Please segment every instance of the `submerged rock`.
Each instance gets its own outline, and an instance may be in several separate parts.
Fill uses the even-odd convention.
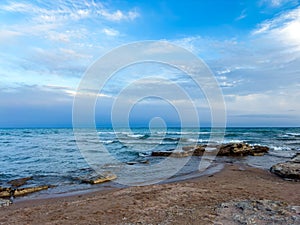
[[[12,185],[12,187],[16,187],[15,188],[22,186],[27,183],[28,180],[32,180],[32,177],[24,177],[26,178],[21,178],[9,181],[8,183]]]
[[[270,169],[271,172],[281,177],[285,178],[292,179],[300,181],[300,155],[298,152],[291,160],[283,163],[279,163],[272,166]]]
[[[224,144],[212,146],[203,145],[193,146],[189,146],[183,147],[181,151],[176,150],[172,151],[173,150],[163,151],[156,151],[152,152],[152,156],[162,156],[181,157],[185,157],[194,155],[195,156],[202,156],[206,151],[206,154],[210,154],[214,155],[217,154],[217,156],[245,156],[250,155],[257,156],[261,156],[268,152],[269,148],[265,146],[252,146],[246,143],[231,143],[227,144]]]
[[[17,189],[9,188],[1,188],[0,186],[0,197],[14,197],[21,196],[36,192],[43,190],[45,190],[51,187],[52,186],[45,185],[43,186],[34,187],[22,188]]]
[[[114,174],[108,174],[110,175],[103,176],[99,176],[93,177],[86,179],[82,179],[82,182],[85,183],[94,184],[98,184],[106,182],[111,181],[117,178],[118,177]]]

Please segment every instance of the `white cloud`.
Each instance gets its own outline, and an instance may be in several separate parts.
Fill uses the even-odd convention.
[[[228,73],[232,72],[231,71],[231,69],[227,68],[226,69],[219,71],[215,72],[220,75]]]
[[[286,4],[290,4],[295,5],[298,3],[298,0],[261,0],[259,4],[261,5],[265,5],[272,8],[277,8],[282,6]]]
[[[104,17],[106,19],[110,21],[116,21],[129,20],[133,20],[139,17],[139,13],[135,11],[123,12],[119,10],[116,11],[111,13],[106,10],[107,9],[103,9],[98,12],[98,13]]]
[[[91,3],[79,1],[75,2],[71,1],[65,1],[59,0],[51,3],[46,3],[38,2],[38,4],[32,4],[20,2],[11,2],[8,4],[4,4],[0,5],[0,11],[8,12],[21,13],[31,16],[36,22],[43,23],[59,23],[79,20],[87,18],[94,18],[99,19],[99,14],[103,19],[111,21],[131,21],[135,19],[140,16],[136,9],[130,10],[126,12],[119,9],[113,12],[106,8],[100,3],[95,3],[94,1]]]
[[[11,39],[22,35],[23,34],[17,31],[7,30],[0,30],[0,41],[2,42],[11,40]]]
[[[246,9],[242,10],[241,14],[234,20],[238,21],[241,20],[247,17]]]
[[[282,40],[289,39],[294,41],[297,40],[300,44],[300,7],[298,7],[298,8],[282,14],[280,16],[270,20],[264,22],[260,24],[259,24],[258,28],[253,31],[253,35],[264,34],[268,34],[273,36],[274,38],[278,39],[284,39]]]
[[[120,33],[116,30],[111,28],[106,28],[102,29],[102,32],[107,35],[110,36],[118,36],[119,34]]]
[[[296,89],[294,85],[289,86],[291,87],[286,88],[283,92],[279,92],[275,90],[273,91],[269,91],[262,93],[253,93],[245,95],[234,94],[232,95],[225,95],[226,105],[231,114],[282,114],[286,115],[288,114],[296,116],[300,119],[298,112],[300,111],[300,103],[299,105],[300,92]]]

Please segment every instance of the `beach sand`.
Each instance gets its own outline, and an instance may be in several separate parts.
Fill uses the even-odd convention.
[[[296,182],[283,180],[267,171],[236,164],[227,164],[223,170],[213,175],[201,177],[196,179],[166,184],[145,186],[141,187],[132,187],[107,191],[92,192],[88,194],[56,198],[18,202],[8,207],[0,208],[0,224],[239,224],[232,222],[221,222],[224,221],[217,209],[220,204],[225,202],[245,200],[277,200],[282,201],[292,206],[300,206],[300,183]],[[299,212],[294,215],[298,216]]]

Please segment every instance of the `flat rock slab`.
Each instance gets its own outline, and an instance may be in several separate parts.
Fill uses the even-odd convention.
[[[93,177],[86,179],[82,179],[82,182],[85,183],[94,184],[98,184],[106,182],[111,181],[117,178],[118,177],[114,174],[109,174],[111,175],[103,176]]]
[[[0,197],[14,197],[21,196],[36,192],[43,190],[45,190],[51,187],[52,186],[45,185],[43,186],[34,187],[22,188],[17,189],[7,188],[1,188],[0,186]]]

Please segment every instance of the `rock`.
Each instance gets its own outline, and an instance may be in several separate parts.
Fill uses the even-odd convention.
[[[205,148],[208,146],[204,145],[201,145],[197,146],[197,147],[193,149],[193,155],[196,156],[202,156],[204,154],[205,150]]]
[[[179,158],[191,156],[193,155],[193,150],[183,151],[184,150],[180,151],[176,150],[177,151],[173,150],[175,151],[155,151],[150,154],[153,156],[170,156],[175,158]]]
[[[168,150],[166,151],[153,151],[151,154],[151,156],[160,156],[167,157],[171,155],[172,154],[172,150]]]
[[[250,155],[253,148],[249,145],[245,143],[231,143],[229,144],[224,144],[219,147],[219,151],[217,155],[220,156],[243,156]]]
[[[2,207],[6,207],[12,204],[11,200],[5,199],[0,199],[0,209]]]
[[[44,185],[44,186],[32,187],[24,188],[16,189],[14,192],[14,196],[21,196],[36,192],[43,190],[46,190],[52,186]]]
[[[148,160],[144,160],[142,161],[136,161],[126,162],[127,165],[131,165],[142,164],[149,164],[149,161]]]
[[[254,156],[261,156],[268,152],[269,151],[269,147],[256,145],[254,146],[253,147],[250,153],[250,154]]]
[[[92,177],[88,179],[82,179],[82,182],[85,183],[94,184],[98,184],[106,182],[111,181],[117,178],[118,177],[114,174],[109,174],[111,175],[103,176]]]
[[[299,156],[298,155],[295,157],[290,161],[284,162],[285,163],[280,163],[273,165],[270,169],[271,172],[281,177],[285,178],[292,179],[300,181],[300,163],[298,159]]]
[[[12,189],[10,188],[4,188],[0,187],[0,198],[3,197],[11,197],[12,195]]]
[[[0,188],[0,197],[12,197],[21,196],[36,192],[43,190],[45,190],[51,187],[52,186],[45,185],[44,186],[32,187],[16,189],[10,188]]]
[[[168,157],[166,156],[177,157],[185,157],[194,155],[195,156],[201,156],[205,153],[214,155],[217,154],[217,156],[245,156],[250,155],[257,156],[261,156],[268,152],[269,148],[265,146],[252,146],[246,143],[231,143],[227,144],[223,144],[214,146],[201,145],[195,146],[186,146],[182,148],[182,151],[174,150],[175,151],[170,150],[166,151],[156,151],[152,152],[152,156],[163,156]],[[214,150],[208,150],[208,148],[211,149],[216,149]]]
[[[295,206],[288,205],[288,204],[280,201],[266,200],[243,200],[239,201],[232,201],[220,204],[215,210],[217,214],[214,222],[225,224],[299,224],[300,218],[297,212],[294,208]]]
[[[27,181],[32,179],[32,177],[24,177],[26,178],[21,178],[9,181],[8,183],[12,185],[13,188],[16,188],[21,186],[25,184],[26,184]]]

